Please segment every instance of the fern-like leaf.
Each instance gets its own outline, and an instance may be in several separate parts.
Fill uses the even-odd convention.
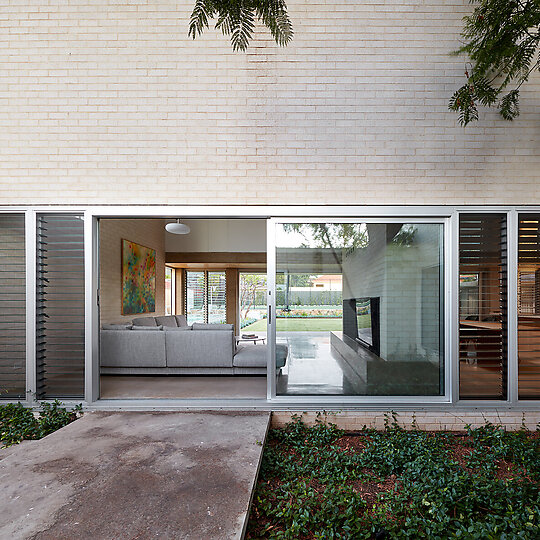
[[[519,114],[519,90],[515,89],[506,94],[500,101],[499,106],[499,111],[502,117],[506,120],[510,121],[515,119]]]
[[[210,18],[218,17],[215,26],[225,35],[230,35],[233,51],[246,51],[255,30],[255,20],[257,19],[269,29],[276,42],[282,46],[287,45],[293,37],[293,27],[287,12],[287,7],[284,0],[196,0],[191,16],[188,35],[194,38],[202,33],[209,25]]]
[[[197,36],[202,34],[203,30],[209,26],[208,20],[213,17],[215,10],[214,3],[210,0],[196,0],[195,5],[190,18],[190,22],[188,36],[192,36],[194,40]]]

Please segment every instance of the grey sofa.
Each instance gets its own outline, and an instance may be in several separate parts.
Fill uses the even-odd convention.
[[[117,374],[180,375],[184,374],[203,375],[243,375],[266,374],[267,368],[267,345],[244,344],[236,346],[233,325],[195,323],[191,326],[183,325],[179,327],[178,322],[185,323],[185,316],[171,316],[169,317],[146,317],[133,320],[133,325],[104,325],[100,333],[100,361],[102,374]],[[276,368],[280,369],[285,366],[288,353],[288,346],[279,344],[276,347]]]

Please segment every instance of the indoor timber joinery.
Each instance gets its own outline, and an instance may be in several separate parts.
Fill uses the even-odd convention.
[[[450,217],[445,244],[445,270],[450,276],[448,297],[456,309],[445,311],[444,337],[452,342],[448,349],[452,355],[444,360],[453,367],[449,371],[451,391],[442,396],[446,401],[474,405],[512,403],[532,404],[540,401],[540,209],[531,208],[488,210],[476,207],[442,214]],[[90,396],[93,365],[89,358],[96,353],[97,320],[90,317],[97,297],[94,261],[90,260],[95,240],[90,233],[94,216],[121,215],[133,218],[128,209],[70,210],[6,209],[0,212],[0,393],[2,400],[32,400],[31,392],[39,398],[83,399]],[[226,312],[224,271],[187,271],[184,291],[188,321],[224,322]],[[430,401],[419,396],[396,400],[391,396],[385,398],[384,403],[420,404]],[[310,403],[325,405],[339,402],[320,395],[312,397]],[[361,396],[354,396],[354,400],[342,400],[344,406],[372,402]],[[343,217],[363,216],[362,209],[342,209]],[[420,213],[398,219],[404,223],[413,223]],[[371,211],[373,216],[385,215],[383,208]],[[286,403],[307,403],[290,396]],[[449,313],[456,313],[455,321],[449,318]],[[183,207],[178,215],[189,214]],[[155,214],[141,212],[141,217]],[[280,403],[285,403],[285,396],[280,396]]]

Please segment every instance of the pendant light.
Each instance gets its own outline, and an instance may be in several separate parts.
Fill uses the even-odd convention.
[[[190,231],[190,227],[187,225],[182,223],[181,224],[179,219],[177,219],[176,222],[168,223],[165,226],[166,231],[173,234],[188,234]]]

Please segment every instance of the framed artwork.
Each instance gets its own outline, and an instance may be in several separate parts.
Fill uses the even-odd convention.
[[[156,290],[156,250],[135,243],[128,240],[122,239],[122,315],[126,315],[155,312]]]

